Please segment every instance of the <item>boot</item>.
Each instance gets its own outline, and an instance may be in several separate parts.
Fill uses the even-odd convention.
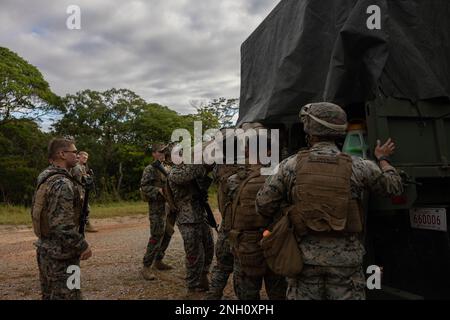
[[[88,221],[86,225],[85,230],[87,232],[98,232],[98,230]]]
[[[207,276],[207,274],[202,274],[200,281],[199,287],[197,288],[203,289],[201,290],[208,291],[209,289],[209,280]]]
[[[224,293],[220,290],[216,288],[216,289],[209,290],[206,295],[205,300],[222,300],[223,294]]]
[[[202,300],[204,297],[204,290],[198,287],[193,287],[195,288],[188,288],[187,290],[184,298],[187,300]]]
[[[173,269],[172,267],[162,262],[162,260],[155,260],[153,264],[153,267],[158,270],[169,270]]]
[[[146,267],[145,265],[141,271],[141,274],[145,280],[155,280],[156,278],[156,277],[153,272],[153,271],[150,266]]]

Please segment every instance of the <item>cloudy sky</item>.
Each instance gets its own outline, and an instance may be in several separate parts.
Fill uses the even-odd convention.
[[[239,96],[240,76],[240,45],[277,4],[280,0],[136,0],[132,1],[110,0],[34,0],[0,0],[0,46],[8,47],[39,68],[54,91],[58,94],[63,95],[85,89],[104,90],[114,87],[131,89],[148,101],[166,105],[182,113],[192,112],[190,100],[207,100],[222,96],[231,98]],[[68,5],[78,5],[81,10],[81,30],[69,30],[65,24],[70,15],[66,13]]]

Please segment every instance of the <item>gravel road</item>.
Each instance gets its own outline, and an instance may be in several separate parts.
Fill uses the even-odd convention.
[[[165,262],[173,266],[174,270],[166,271],[157,271],[158,279],[154,281],[146,281],[141,278],[139,271],[142,266],[142,259],[149,236],[149,222],[147,216],[133,216],[107,219],[92,220],[100,232],[87,234],[87,239],[92,247],[93,257],[87,261],[81,261],[81,283],[84,299],[94,300],[101,299],[113,300],[120,299],[183,299],[185,291],[184,279],[185,275],[184,254],[182,239],[177,228],[166,254]],[[36,239],[31,228],[23,226],[0,226],[0,300],[23,299],[40,299],[40,293],[35,250],[33,243]],[[230,279],[224,294],[224,299],[235,299]]]

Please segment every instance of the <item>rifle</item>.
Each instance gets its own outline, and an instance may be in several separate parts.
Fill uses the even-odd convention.
[[[161,189],[163,189],[163,194],[169,207],[171,212],[175,214],[178,212],[178,208],[176,208],[175,203],[173,199],[173,197],[170,191],[169,190],[169,186],[167,180],[165,186]],[[168,173],[165,169],[162,164],[159,160],[156,160],[156,161],[152,163],[152,166],[159,171],[167,178],[168,174]]]
[[[93,173],[92,169],[90,170],[89,171],[89,175],[85,176],[83,176],[82,181],[83,179],[82,184],[84,188],[85,192],[84,200],[83,202],[82,209],[82,213],[80,217],[80,221],[79,232],[80,234],[85,235],[85,227],[87,223],[89,215],[89,194],[92,189],[93,189],[94,183]]]
[[[206,214],[206,221],[209,226],[213,228],[218,232],[218,225],[214,217],[214,215],[210,206],[207,200],[208,196],[207,192],[203,191],[198,180],[196,178],[193,184],[193,185],[193,186],[197,194],[199,195],[198,200],[199,200],[202,207]],[[168,173],[167,173],[159,160],[157,160],[151,165],[154,167],[167,177]],[[171,204],[168,201],[169,205]]]
[[[161,162],[158,160],[157,160],[152,163],[152,166],[159,171],[166,177],[168,176],[168,174],[164,167],[163,167]]]
[[[206,213],[206,221],[209,226],[213,228],[218,232],[218,226],[211,208],[208,202],[208,196],[207,189],[202,188],[202,187],[198,179],[195,179],[194,188],[199,196],[198,199],[199,200],[201,205]],[[209,176],[208,179],[210,179]],[[206,178],[205,176],[204,179]]]

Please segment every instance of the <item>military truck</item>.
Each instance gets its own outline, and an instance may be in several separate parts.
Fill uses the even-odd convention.
[[[357,120],[367,126],[363,137],[369,149],[362,156],[372,159],[377,139],[384,141],[391,136],[398,147],[392,158],[393,164],[401,173],[406,191],[399,197],[381,198],[368,195],[365,202],[366,218],[365,242],[366,250],[366,265],[382,266],[382,290],[368,290],[368,298],[421,299],[450,298],[450,248],[449,227],[450,197],[450,32],[450,5],[449,1],[425,0],[395,1],[377,0],[282,0],[241,46],[241,92],[238,124],[257,120],[272,128],[281,128],[281,154],[290,155],[306,145],[303,130],[298,117],[300,107],[310,102],[331,101],[344,107],[351,121]]]

